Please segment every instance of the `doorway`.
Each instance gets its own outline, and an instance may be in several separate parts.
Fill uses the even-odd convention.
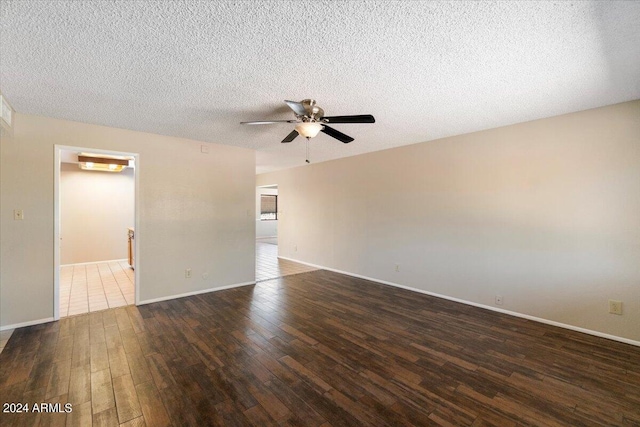
[[[138,228],[139,154],[81,147],[55,146],[54,213],[54,319],[134,304],[139,301],[139,244],[134,245],[133,253],[129,252],[130,235],[135,235],[135,242],[139,243]]]
[[[277,185],[270,185],[257,187],[256,192],[256,214],[257,218],[256,229],[256,240],[262,243],[271,244],[277,246],[278,242],[278,189]]]

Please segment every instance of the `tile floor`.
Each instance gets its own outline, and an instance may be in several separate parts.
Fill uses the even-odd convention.
[[[287,260],[277,259],[278,249],[277,244],[267,243],[263,241],[256,241],[256,281],[262,281],[279,277],[310,271],[317,270],[317,268]]]
[[[60,316],[64,317],[133,304],[135,300],[134,291],[134,272],[125,261],[117,261],[83,265],[62,266],[60,276]]]

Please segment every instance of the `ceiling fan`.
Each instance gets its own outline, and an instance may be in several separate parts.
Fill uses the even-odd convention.
[[[324,110],[317,105],[315,100],[309,99],[305,99],[299,102],[284,100],[294,113],[297,119],[287,120],[273,120],[242,122],[240,124],[255,125],[279,123],[297,123],[295,129],[280,142],[285,143],[291,142],[300,134],[308,140],[321,132],[339,140],[344,143],[349,143],[355,139],[327,125],[329,123],[333,124],[360,123],[375,123],[375,118],[371,115],[326,116],[324,116]]]

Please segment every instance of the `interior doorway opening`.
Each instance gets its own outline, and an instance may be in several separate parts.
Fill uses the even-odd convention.
[[[268,280],[314,270],[317,268],[278,257],[279,224],[282,211],[278,191],[278,185],[257,186],[256,193],[256,282]]]
[[[279,213],[278,202],[278,189],[277,185],[269,185],[265,186],[257,187],[256,192],[256,240],[262,243],[278,245],[278,217]]]
[[[54,319],[135,304],[139,301],[139,265],[136,227],[138,222],[138,154],[80,147],[56,146],[54,198],[55,202],[54,293]]]

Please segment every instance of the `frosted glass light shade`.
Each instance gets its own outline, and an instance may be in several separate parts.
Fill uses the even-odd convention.
[[[316,136],[323,128],[321,124],[316,122],[303,122],[296,125],[295,130],[302,136],[306,138],[312,138]]]

